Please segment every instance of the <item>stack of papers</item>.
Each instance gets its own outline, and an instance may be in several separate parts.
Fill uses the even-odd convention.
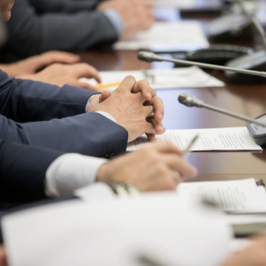
[[[229,181],[200,182],[184,183],[179,184],[177,191],[179,194],[189,196],[196,196],[200,198],[211,202],[217,204],[221,208],[226,211],[237,212],[242,212],[246,213],[251,212],[266,212],[266,192],[264,186],[257,186],[254,178],[249,179]]]
[[[147,31],[140,32],[128,40],[124,41],[120,41],[114,44],[114,49],[119,50],[127,50],[150,49],[156,51],[173,51],[180,50],[185,51],[192,50],[209,47],[209,43],[205,35],[201,24],[197,22],[157,22]]]
[[[148,80],[150,84],[153,89],[169,89],[174,88],[197,87],[223,87],[224,83],[208,74],[199,68],[197,67],[189,67],[185,68],[179,68],[167,70],[162,70],[128,71],[104,71],[99,73],[102,80],[102,84],[106,85],[110,84],[110,86],[103,89],[112,91],[116,89],[118,85],[112,87],[112,84],[116,84],[122,81],[125,77],[130,75],[135,77],[137,81],[144,79]],[[83,78],[79,81],[88,83],[93,86],[97,86],[98,83],[93,79]]]
[[[155,193],[155,195],[151,194],[129,199],[113,199],[94,201],[87,204],[76,201],[50,205],[15,213],[4,217],[2,227],[10,265],[15,266],[60,266],[71,266],[76,265],[80,266],[95,265],[136,266],[153,265],[141,262],[141,258],[145,257],[157,262],[155,265],[185,265],[189,266],[202,265],[207,266],[220,265],[229,254],[229,246],[231,235],[231,229],[220,221],[223,214],[212,208],[208,207],[190,199],[180,197],[174,193],[165,194]],[[214,215],[218,219],[213,219]]]
[[[256,144],[249,134],[246,127],[233,127],[229,128],[224,128],[202,129],[176,130],[167,130],[163,135],[157,136],[157,140],[166,140],[172,143],[182,150],[185,150],[187,146],[195,135],[199,135],[198,139],[192,147],[190,151],[260,151],[263,149],[258,145]],[[132,142],[128,145],[128,151],[136,150],[139,146],[147,142],[147,138],[142,137]]]

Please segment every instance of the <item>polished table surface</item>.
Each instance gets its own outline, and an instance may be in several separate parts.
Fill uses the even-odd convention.
[[[210,74],[222,80],[226,83],[225,87],[217,88],[183,88],[164,90],[157,90],[157,95],[162,98],[165,108],[165,115],[163,123],[166,129],[180,129],[209,128],[245,126],[245,122],[220,114],[207,110],[195,108],[190,108],[180,105],[177,101],[178,95],[182,93],[192,94],[203,100],[207,103],[252,117],[256,117],[266,112],[266,85],[239,85],[231,84],[226,78],[222,72],[211,71]],[[195,181],[224,180],[248,178],[253,177],[257,179],[263,179],[266,184],[266,148],[261,152],[194,152],[188,157],[188,161],[198,168],[199,174]],[[93,65],[100,71],[107,70],[136,70],[144,68],[151,68],[151,64],[140,62],[137,58],[137,51],[116,51],[106,52],[93,51],[79,53],[83,61]],[[251,43],[253,47],[258,43]],[[205,21],[204,18],[200,21]]]

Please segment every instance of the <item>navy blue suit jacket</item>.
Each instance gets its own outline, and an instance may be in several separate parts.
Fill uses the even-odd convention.
[[[7,141],[11,141],[36,147],[43,147],[48,148],[62,152],[74,152],[99,157],[107,157],[110,155],[116,155],[125,152],[126,148],[128,135],[126,130],[112,121],[97,113],[85,113],[85,107],[88,100],[95,92],[73,87],[66,85],[61,88],[53,85],[27,80],[21,80],[8,77],[4,72],[0,71],[0,138]]]
[[[89,97],[96,93],[85,90],[65,85],[62,88],[48,84],[26,80],[17,80],[13,78],[9,78],[4,72],[0,71],[0,192],[0,206],[8,202],[13,203],[20,203],[32,201],[45,198],[44,186],[45,174],[48,167],[55,159],[64,153],[69,152],[76,152],[91,156],[106,157],[110,155],[115,155],[125,152],[127,143],[128,135],[125,129],[101,115],[96,113],[85,113],[85,107]]]
[[[64,153],[43,148],[32,147],[21,144],[0,139],[0,207],[0,211],[15,204],[34,201],[46,198],[45,191],[45,175],[46,171],[52,162],[58,157]]]

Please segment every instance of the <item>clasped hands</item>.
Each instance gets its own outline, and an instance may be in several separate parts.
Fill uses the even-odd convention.
[[[164,108],[162,100],[156,96],[156,92],[152,89],[147,81],[143,80],[136,82],[135,77],[129,76],[124,79],[120,85],[112,94],[107,91],[103,92],[102,95],[97,95],[91,98],[87,111],[89,112],[102,111],[111,115],[119,125],[126,129],[128,133],[128,142],[132,141],[143,134],[147,135],[149,141],[156,141],[155,134],[162,134],[165,132],[165,128],[163,127],[162,122],[164,115]]]
[[[165,142],[158,142],[146,146],[136,151],[114,159],[102,165],[99,169],[96,177],[96,181],[105,183],[114,182],[127,182],[134,185],[141,191],[174,190],[183,177],[193,177],[197,175],[197,170],[192,166],[184,161],[182,157],[182,152],[172,144]],[[128,142],[132,141],[141,135],[145,133],[150,141],[156,141],[155,135],[164,133],[165,129],[162,124],[164,113],[164,108],[162,100],[156,96],[156,92],[150,87],[149,83],[145,80],[137,82],[134,77],[129,76],[124,79],[120,85],[112,94],[106,91],[101,94],[91,98],[87,112],[103,111],[111,115],[119,125],[125,128],[128,132]],[[178,180],[175,178],[178,174]]]

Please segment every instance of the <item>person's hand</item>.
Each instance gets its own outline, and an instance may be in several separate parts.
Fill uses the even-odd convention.
[[[71,64],[79,62],[80,60],[79,56],[70,53],[64,52],[55,51],[51,51],[49,52],[43,53],[43,54],[30,57],[12,64],[0,65],[0,68],[4,71],[11,77],[20,77],[26,75],[30,75],[35,73],[39,70],[54,63],[58,63]]]
[[[0,266],[7,266],[7,261],[5,249],[3,245],[0,245]]]
[[[147,30],[151,27],[155,20],[154,16],[152,0],[108,0],[110,1],[105,1],[98,5],[97,9],[101,11],[107,9],[113,9],[117,11],[122,17],[124,22],[124,29],[121,35],[121,39],[126,39],[130,37],[138,32],[143,30]]]
[[[255,241],[256,242],[246,249],[240,252],[235,253],[234,255],[221,265],[219,266],[265,266],[266,264],[266,236],[262,236],[256,239],[254,239]]]
[[[88,112],[103,111],[110,114],[116,121],[120,125],[128,131],[128,141],[130,142],[146,132],[150,141],[156,141],[155,134],[161,134],[165,132],[165,129],[161,123],[164,115],[164,109],[162,101],[158,96],[157,98],[155,91],[150,87],[148,82],[144,80],[137,82],[133,76],[127,76],[117,89],[111,94],[109,92],[105,92],[100,96],[96,96],[91,99],[87,110]]]
[[[122,182],[126,182],[136,186],[141,191],[174,190],[184,176],[191,177],[195,177],[197,174],[197,170],[192,166],[183,160],[181,151],[177,147],[170,143],[161,141],[163,142],[148,144],[144,147],[138,150],[112,160],[102,165],[99,169],[97,174],[96,181],[106,183],[115,182],[119,183]]]
[[[54,64],[35,74],[22,76],[19,78],[26,79],[30,79],[60,86],[60,87],[66,84],[73,86],[80,87],[86,89],[97,91],[95,87],[89,84],[79,81],[80,78],[94,78],[97,82],[101,82],[101,80],[98,71],[93,67],[85,63],[77,63],[79,64],[68,65],[58,64]]]
[[[148,122],[152,123],[155,128],[156,132],[156,134],[163,134],[165,132],[165,128],[163,127],[162,122],[164,115],[164,106],[162,100],[158,97],[157,96],[155,90],[150,87],[148,82],[144,80],[142,81],[137,83],[133,88],[131,92],[136,93],[141,92],[146,101],[143,105],[148,105],[152,107],[153,108],[153,112],[154,114],[146,119]],[[99,106],[98,103],[100,103],[107,99],[107,98],[111,96],[111,92],[107,91],[105,91],[100,95],[98,95],[92,98],[88,107],[87,112],[93,112],[98,111]],[[157,141],[155,135],[155,134],[147,134],[149,141]]]
[[[7,0],[3,1],[4,0],[0,1],[0,15],[1,21],[6,22],[11,18],[11,10],[14,4],[14,0]]]

